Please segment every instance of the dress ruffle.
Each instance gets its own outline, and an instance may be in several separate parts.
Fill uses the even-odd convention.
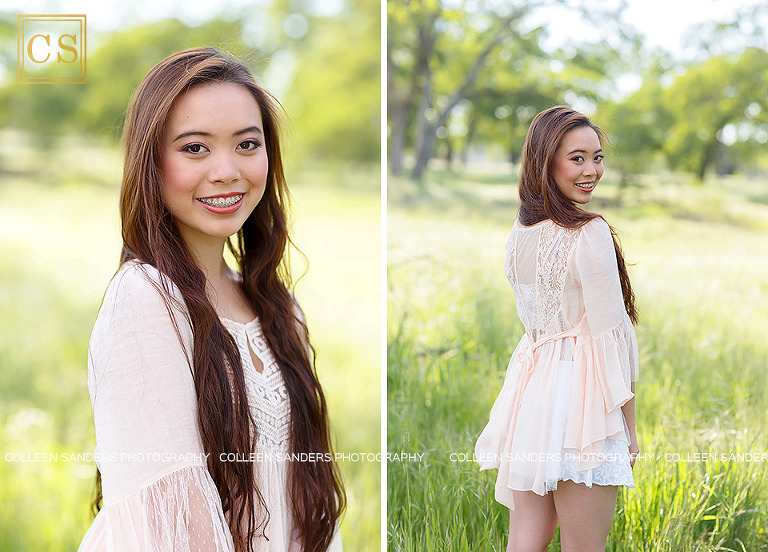
[[[502,389],[491,411],[489,421],[478,440],[474,451],[481,470],[499,468],[496,486],[496,500],[514,510],[513,491],[532,491],[543,496],[547,491],[547,456],[553,436],[549,432],[555,399],[562,348],[566,339],[573,341],[573,373],[571,398],[563,442],[564,449],[572,453],[573,465],[577,472],[595,468],[606,462],[606,440],[629,441],[621,407],[634,396],[631,391],[631,375],[637,372],[637,345],[629,320],[596,338],[592,337],[586,318],[569,330],[533,342],[526,333],[512,355]],[[629,330],[621,326],[629,323]]]
[[[222,510],[218,492],[205,466],[187,466],[162,477],[150,485],[131,495],[111,504],[105,504],[92,523],[77,552],[127,552],[166,552],[234,552],[234,544]]]

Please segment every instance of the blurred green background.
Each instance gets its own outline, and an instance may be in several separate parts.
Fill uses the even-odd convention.
[[[251,67],[259,81],[276,95],[286,109],[285,159],[295,208],[294,241],[310,260],[307,268],[299,255],[292,255],[296,277],[309,270],[296,287],[318,354],[318,370],[328,398],[336,449],[340,452],[379,452],[381,427],[380,362],[380,3],[368,0],[276,1],[159,4],[147,1],[129,3],[23,2],[14,10],[4,4],[0,24],[0,322],[0,550],[75,550],[91,521],[89,507],[96,464],[62,461],[62,455],[92,451],[95,443],[87,382],[86,347],[105,287],[117,267],[120,245],[117,200],[122,167],[119,138],[130,95],[142,76],[165,55],[190,46],[213,45],[237,55]],[[87,84],[16,85],[16,15],[35,13],[84,13],[88,16]],[[380,541],[380,463],[347,461],[341,465],[350,505],[340,527],[347,550],[377,549]],[[6,462],[6,453],[58,453],[58,462]]]
[[[506,549],[509,511],[493,500],[496,470],[480,473],[471,455],[500,388],[509,358],[523,331],[504,271],[504,245],[517,213],[519,156],[530,120],[541,110],[562,102],[585,112],[606,130],[613,143],[607,150],[605,175],[587,208],[601,212],[619,230],[639,306],[640,379],[637,386],[637,430],[643,458],[634,467],[636,490],[621,490],[607,549],[613,551],[768,551],[768,260],[768,56],[766,38],[768,7],[764,2],[533,2],[392,1],[387,5],[388,198],[387,441],[390,452],[426,453],[421,462],[390,462],[387,469],[388,549],[399,551],[485,551]],[[558,536],[548,550],[561,550]]]

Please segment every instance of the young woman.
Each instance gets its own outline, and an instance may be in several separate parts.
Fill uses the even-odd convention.
[[[280,152],[277,103],[256,82],[244,65],[212,48],[196,48],[168,56],[146,75],[133,97],[124,128],[125,163],[120,202],[123,244],[120,267],[108,287],[89,343],[89,387],[94,413],[101,507],[79,550],[182,551],[312,551],[341,550],[337,524],[346,500],[331,448],[325,399],[315,371],[307,327],[293,295],[285,259],[287,243],[287,193]],[[223,260],[225,244],[234,255],[236,271]]]
[[[637,311],[622,252],[609,224],[599,215],[582,210],[575,205],[588,203],[603,173],[603,131],[583,115],[565,107],[554,107],[537,115],[530,126],[523,150],[519,190],[521,205],[507,245],[506,273],[517,297],[517,309],[526,331],[512,356],[501,391],[491,411],[490,420],[476,443],[476,453],[481,469],[498,468],[495,499],[510,508],[509,551],[545,551],[560,523],[562,549],[583,552],[604,551],[616,503],[618,485],[634,487],[632,471],[636,454],[634,383],[638,373],[638,351],[633,325],[637,320]]]

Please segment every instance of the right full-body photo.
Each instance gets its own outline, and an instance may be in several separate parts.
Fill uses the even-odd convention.
[[[603,174],[605,133],[584,115],[561,105],[539,113],[531,123],[522,152],[519,185],[520,206],[506,248],[506,274],[517,299],[517,312],[526,330],[510,358],[504,383],[474,450],[481,469],[499,469],[494,491],[496,500],[510,509],[508,552],[546,551],[559,525],[562,551],[604,552],[615,509],[619,485],[634,488],[633,465],[639,450],[635,429],[635,382],[638,377],[638,346],[633,324],[637,322],[637,310],[622,250],[611,226],[597,213],[583,210],[579,205],[589,203]]]

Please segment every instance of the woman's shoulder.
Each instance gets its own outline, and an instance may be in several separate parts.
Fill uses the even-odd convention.
[[[552,219],[546,218],[542,220],[529,225],[523,225],[518,216],[515,220],[513,224],[512,231],[519,230],[524,231],[536,229],[539,229],[548,225],[555,224],[555,223]]]
[[[144,299],[151,300],[157,298],[161,298],[166,295],[175,300],[181,297],[180,292],[169,278],[165,277],[152,265],[134,259],[123,263],[113,277],[108,285],[105,298],[117,299],[122,298]]]
[[[155,268],[147,264],[132,260],[122,264],[109,283],[92,331],[90,345],[94,352],[101,345],[117,338],[118,334],[145,335],[158,335],[163,333],[169,328],[179,330],[183,336],[189,333],[189,325],[183,322],[189,318],[182,297],[175,286]]]
[[[611,229],[606,220],[601,216],[595,216],[581,227],[581,234],[585,240],[593,242],[602,242],[606,243],[610,241],[612,244],[612,236]]]
[[[163,313],[167,315],[172,311],[177,318],[184,318],[186,310],[183,298],[177,287],[167,277],[163,277],[159,271],[151,265],[134,260],[129,260],[122,264],[109,283],[100,309],[98,319],[103,320],[116,321],[128,318],[137,320],[155,313]]]

